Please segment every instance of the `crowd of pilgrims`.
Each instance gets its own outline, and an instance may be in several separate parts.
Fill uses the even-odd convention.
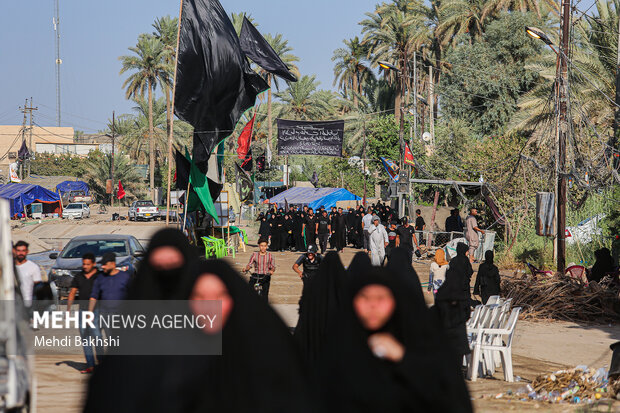
[[[257,295],[239,273],[223,260],[202,260],[179,231],[166,228],[155,235],[132,283],[127,298],[133,300],[222,300],[222,355],[204,356],[106,356],[96,368],[89,382],[84,411],[89,412],[414,412],[472,412],[470,397],[463,378],[464,322],[469,314],[469,281],[472,273],[465,244],[460,245],[436,297],[436,306],[427,308],[421,286],[406,249],[394,248],[385,267],[372,266],[367,253],[359,252],[345,270],[338,253],[329,251],[311,279],[305,282],[300,302],[298,322],[293,335],[266,301]]]
[[[356,209],[350,207],[346,212],[341,208],[332,207],[329,211],[322,206],[315,211],[307,206],[291,206],[287,209],[273,207],[266,213],[260,213],[257,219],[260,223],[259,230],[259,237],[270,241],[269,250],[274,251],[298,251],[305,252],[308,245],[316,245],[320,247],[322,254],[329,247],[340,252],[348,245],[358,249],[364,248],[364,237],[362,225],[362,218],[369,213],[377,215],[383,223],[390,223],[398,219],[396,211],[387,205],[379,203],[367,208],[360,206]]]

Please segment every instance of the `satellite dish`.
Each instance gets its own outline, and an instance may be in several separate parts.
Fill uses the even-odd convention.
[[[430,143],[432,140],[432,134],[431,136],[430,132],[424,132],[422,136],[422,140],[427,143]]]

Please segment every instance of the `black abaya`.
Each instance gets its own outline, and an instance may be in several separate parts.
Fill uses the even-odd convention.
[[[461,355],[469,354],[470,350],[467,338],[466,323],[470,316],[470,301],[471,297],[470,290],[470,281],[473,270],[467,256],[465,255],[468,250],[468,246],[462,242],[457,245],[457,256],[450,261],[445,280],[441,287],[437,291],[434,308],[454,349]]]
[[[394,275],[394,271],[368,266],[351,278],[350,291],[337,324],[331,329],[325,352],[325,356],[320,365],[324,399],[324,411],[329,412],[373,413],[378,412],[471,412],[471,402],[460,371],[459,361],[446,345],[440,329],[433,323],[422,297],[418,280],[418,292],[412,291],[412,284],[404,283],[407,274]],[[377,331],[368,331],[362,325],[353,308],[353,298],[362,288],[372,284],[380,284],[389,288],[396,302],[396,307],[389,321]],[[376,332],[389,333],[405,347],[405,357],[398,363],[376,357],[369,348],[368,337]]]
[[[196,279],[203,274],[212,274],[221,279],[233,301],[233,306],[222,332],[223,355],[217,356],[127,357],[111,357],[98,366],[89,383],[85,412],[166,412],[311,412],[315,411],[310,382],[307,378],[300,355],[287,328],[271,308],[253,292],[238,274],[225,261],[212,260],[198,263],[186,273],[182,290],[185,297],[189,297]]]
[[[294,335],[302,354],[311,367],[319,359],[327,336],[328,325],[336,319],[346,295],[346,289],[345,270],[337,253],[329,252],[322,260],[317,273],[305,283],[300,303],[299,318]]]
[[[491,296],[500,294],[500,276],[498,267],[494,265],[493,261],[494,257],[493,251],[485,251],[485,262],[480,265],[478,271],[474,288],[474,294],[480,295],[482,299],[482,303],[486,304],[488,300]]]

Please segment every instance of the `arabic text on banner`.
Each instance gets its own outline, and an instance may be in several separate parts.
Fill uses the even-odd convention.
[[[344,128],[344,120],[316,122],[297,121],[277,119],[278,133],[278,155],[317,155],[341,157]]]

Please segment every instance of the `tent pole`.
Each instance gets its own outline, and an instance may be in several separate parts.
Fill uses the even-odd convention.
[[[179,52],[180,34],[183,6],[183,0],[181,0],[180,3],[178,24],[177,33],[177,41],[175,57],[175,66],[173,79],[171,103],[170,124],[168,138],[168,160],[167,183],[166,217],[166,226],[169,226],[169,218],[171,181],[171,173],[172,151],[173,129],[174,117],[175,95],[177,75],[178,57]],[[186,200],[186,204],[189,195],[187,193]]]
[[[185,194],[184,219],[183,220],[182,231],[184,232],[186,226],[187,214],[189,200],[190,190],[191,179],[192,178],[188,179],[188,183],[187,190]]]

